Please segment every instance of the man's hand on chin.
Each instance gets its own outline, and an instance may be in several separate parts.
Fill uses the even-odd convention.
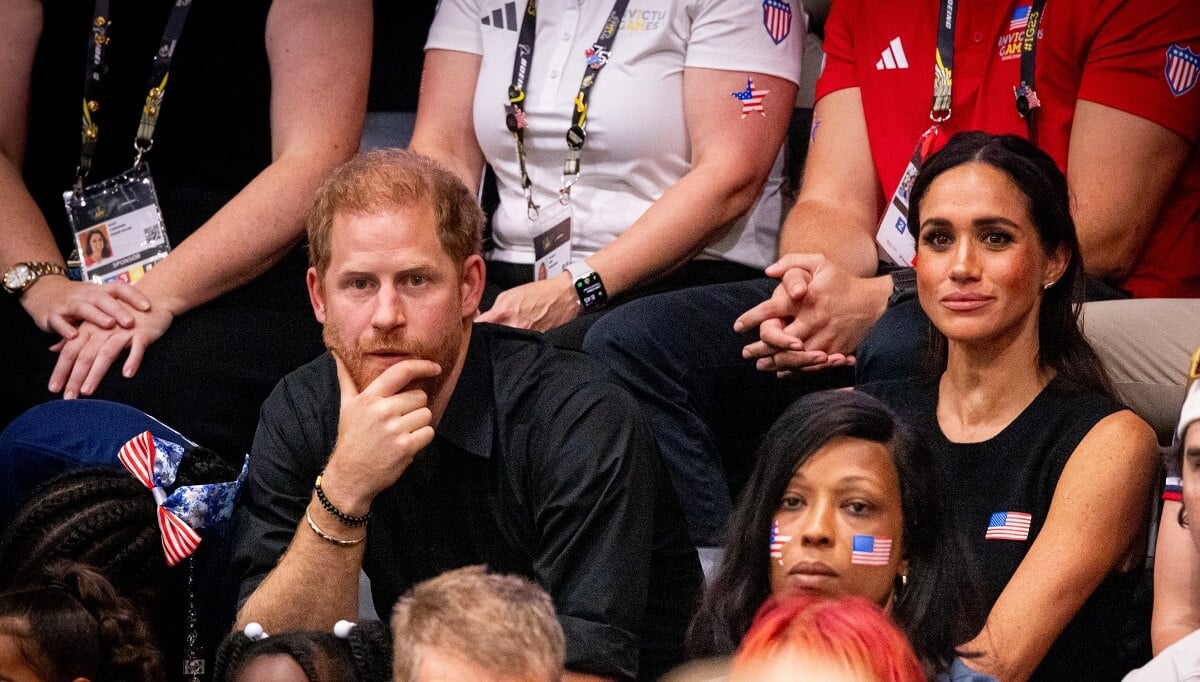
[[[389,367],[360,391],[346,366],[335,351],[333,355],[336,363],[341,402],[337,441],[325,470],[322,487],[331,501],[344,513],[357,516],[367,513],[375,496],[395,482],[409,465],[415,455],[433,440],[432,411],[427,407],[428,397],[424,390],[409,387],[415,380],[437,376],[442,370],[437,363],[420,359],[404,359]]]

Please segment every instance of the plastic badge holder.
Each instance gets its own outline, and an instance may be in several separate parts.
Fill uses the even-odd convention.
[[[70,190],[62,194],[79,253],[82,280],[97,283],[120,281],[133,284],[169,253],[170,248],[149,167],[144,165],[79,191]]]

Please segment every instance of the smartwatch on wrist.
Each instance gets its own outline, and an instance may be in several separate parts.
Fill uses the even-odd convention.
[[[602,309],[606,304],[608,296],[600,275],[591,268],[584,259],[569,264],[566,269],[571,276],[574,289],[577,295],[584,313],[592,312]]]
[[[887,302],[887,308],[891,308],[898,304],[917,297],[915,268],[907,267],[894,270],[890,274],[893,284],[893,290]]]

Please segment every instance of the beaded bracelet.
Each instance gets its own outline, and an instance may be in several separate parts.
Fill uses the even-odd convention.
[[[305,515],[308,524],[314,533],[322,539],[333,544],[340,546],[352,546],[361,543],[366,539],[366,534],[362,537],[354,539],[348,539],[338,538],[327,533],[318,527],[306,508]]]
[[[370,511],[361,516],[354,516],[346,514],[340,510],[328,499],[323,490],[322,485],[323,472],[317,476],[314,488],[317,495],[318,499],[323,507],[329,514],[337,519],[343,524],[349,527],[356,527],[365,525],[371,517]]]

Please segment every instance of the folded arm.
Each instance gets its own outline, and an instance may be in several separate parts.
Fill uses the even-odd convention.
[[[843,364],[885,309],[891,290],[891,277],[875,277],[878,261],[874,240],[881,195],[870,148],[860,88],[847,88],[827,94],[816,103],[812,137],[800,194],[782,229],[779,260],[766,270],[768,275],[782,280],[771,298],[740,317],[735,328],[742,330],[759,326],[760,340],[746,348],[745,357],[754,358],[760,371],[778,371]]]

